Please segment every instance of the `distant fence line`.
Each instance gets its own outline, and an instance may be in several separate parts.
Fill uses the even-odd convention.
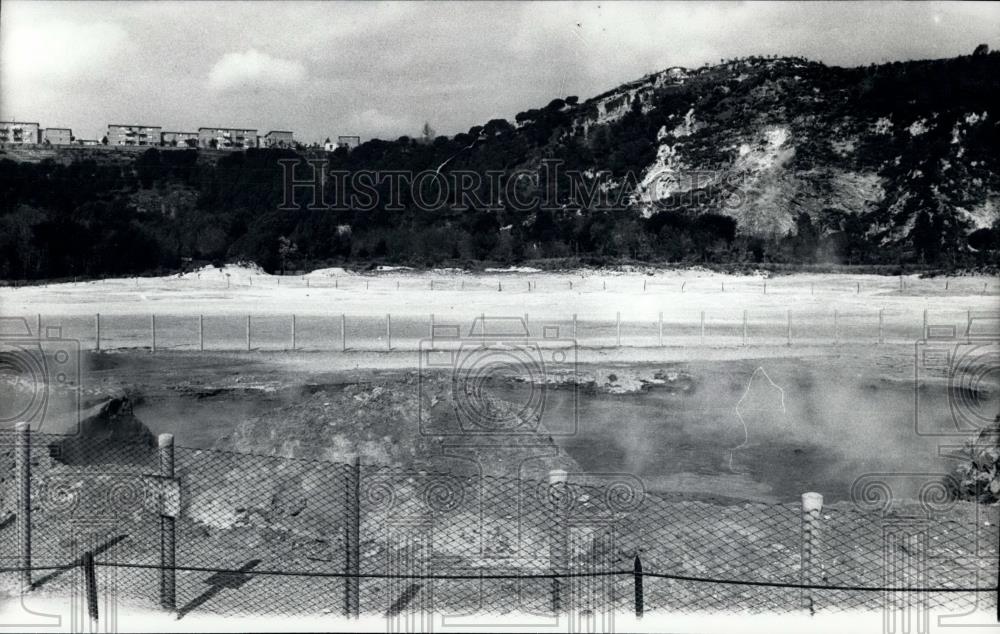
[[[40,314],[23,318],[31,335],[40,338],[58,337],[78,341],[83,349],[101,350],[139,348],[156,352],[166,350],[228,351],[281,350],[397,351],[418,349],[421,341],[446,340],[440,327],[443,322],[457,326],[453,331],[459,339],[482,340],[482,334],[471,334],[470,325],[479,315],[466,318],[404,315],[294,314],[95,314],[91,315],[47,316]],[[887,313],[885,307],[863,312],[766,309],[700,311],[690,319],[665,321],[663,310],[654,319],[637,317],[617,310],[613,317],[581,319],[579,315],[534,317],[527,312],[515,317],[489,315],[489,319],[520,319],[524,339],[542,344],[549,339],[571,340],[582,348],[733,346],[769,346],[912,343],[926,338],[930,327],[947,328],[957,342],[984,312],[966,309],[923,311],[922,323],[912,323],[907,311]],[[486,340],[518,340],[517,336],[488,334]]]
[[[861,609],[893,614],[903,609],[918,617],[940,606],[962,613],[997,605],[997,508],[985,506],[963,516],[931,490],[921,491],[920,510],[913,513],[896,508],[890,481],[859,479],[853,506],[824,506],[822,494],[804,493],[800,505],[751,503],[735,506],[662,501],[624,474],[570,474],[561,469],[543,470],[531,478],[476,475],[474,471],[436,472],[347,463],[175,448],[173,435],[160,434],[155,447],[44,435],[22,422],[7,439],[6,459],[0,463],[0,483],[10,514],[0,526],[4,551],[0,574],[16,573],[22,594],[74,582],[59,576],[67,570],[82,570],[90,619],[98,620],[97,566],[116,569],[105,581],[116,595],[147,600],[181,617],[195,610],[247,613],[321,611],[355,618],[363,614],[412,617],[428,611],[465,614],[518,610],[545,615],[630,612],[641,618],[647,609],[808,612]],[[76,463],[53,463],[63,452]]]

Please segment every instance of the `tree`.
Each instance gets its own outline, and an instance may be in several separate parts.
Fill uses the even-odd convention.
[[[101,140],[101,144],[106,145],[108,145],[109,141],[107,136],[103,136]]]
[[[284,275],[288,259],[298,253],[298,245],[285,236],[280,236],[278,240],[278,251],[281,262],[281,267],[282,275]]]

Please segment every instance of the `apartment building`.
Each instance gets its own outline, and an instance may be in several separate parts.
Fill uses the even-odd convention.
[[[68,128],[45,128],[42,132],[42,142],[52,145],[69,145],[73,143],[73,139],[72,130]]]
[[[222,128],[212,127],[201,127],[198,131],[198,143],[200,147],[230,150],[241,150],[256,147],[257,143],[257,129]]]
[[[109,145],[130,146],[154,146],[160,144],[161,134],[161,127],[157,126],[150,126],[134,124],[130,125],[120,124],[109,124],[107,136]]]
[[[168,147],[197,147],[199,144],[199,132],[162,131],[160,138],[160,145]]]
[[[0,121],[0,143],[23,144],[35,144],[40,142],[40,124],[35,122]]]
[[[273,148],[289,148],[294,146],[293,131],[286,131],[276,130],[274,131],[270,131],[263,137],[264,147]]]

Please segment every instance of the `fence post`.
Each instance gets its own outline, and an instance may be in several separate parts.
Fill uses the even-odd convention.
[[[621,326],[620,311],[616,313],[616,343],[617,347],[621,347]]]
[[[391,351],[392,348],[391,343],[391,314],[386,314],[386,326],[387,346],[387,350]]]
[[[637,552],[634,558],[634,566],[633,570],[634,580],[634,609],[636,618],[642,618],[644,613],[643,573],[640,557]]]
[[[813,567],[818,551],[820,521],[823,504],[823,495],[813,492],[808,492],[801,495],[802,514],[801,585],[810,585],[814,582]],[[804,589],[802,599],[804,609],[808,609],[811,615],[815,613],[814,598],[811,589]]]
[[[41,315],[39,312],[36,316],[36,334],[39,339],[42,335],[42,320]]]
[[[83,570],[87,610],[91,623],[96,626],[99,618],[97,588],[96,573],[93,553],[90,550],[82,555],[81,563]],[[96,632],[96,627],[92,627],[91,630]]]
[[[525,312],[527,313],[524,313],[524,323],[530,337],[530,330],[529,313]]]
[[[435,317],[433,313],[430,314],[429,327],[429,336],[432,340],[434,336],[434,331]]]
[[[293,313],[291,316],[291,350],[294,351],[296,347],[296,315]]]
[[[176,608],[176,580],[175,576],[176,546],[175,521],[174,517],[161,514],[160,519],[161,532],[160,539],[160,603],[163,608],[171,611]],[[174,479],[174,436],[170,434],[159,434],[158,441],[160,475],[165,479]]]
[[[786,346],[792,346],[792,321],[791,310],[787,308],[787,341]]]
[[[347,342],[346,333],[346,315],[342,313],[341,318],[341,324],[342,346],[342,352],[347,350],[346,340]]]
[[[878,343],[880,344],[884,343],[884,308],[880,308],[878,312]]]
[[[251,351],[251,316],[247,314],[246,319],[246,345],[247,351]]]
[[[927,334],[928,318],[928,309],[925,308],[923,311],[922,330],[922,338],[926,338]]]
[[[663,312],[660,310],[658,318],[658,344],[661,348],[663,344],[662,342],[663,330]]]
[[[838,310],[835,309],[833,314],[834,322],[834,341],[835,345],[839,345],[839,327]]]
[[[360,488],[361,468],[360,457],[356,456],[348,471],[348,480],[346,492],[347,502],[346,542],[344,615],[349,618],[355,618],[359,617],[360,551]]]
[[[743,314],[743,345],[744,347],[748,345],[748,311],[744,309]]]
[[[155,353],[156,351],[156,320],[155,313],[150,315],[151,342],[151,351]]]
[[[95,327],[96,349],[99,352],[101,348],[101,340],[100,317],[100,312],[95,315]]]
[[[559,575],[566,570],[568,563],[568,528],[566,524],[565,501],[560,497],[572,495],[568,485],[568,473],[562,469],[551,469],[548,474],[548,482],[550,489],[550,499],[554,500],[555,506],[553,510],[555,533],[550,551],[550,563],[553,573],[551,588],[551,605],[553,613],[557,616],[562,612],[563,606],[562,579]],[[561,486],[561,490],[556,489]]]
[[[31,477],[31,431],[29,422],[18,422],[15,427],[17,493],[18,497],[16,513],[19,563],[22,593],[32,590],[31,523],[30,481]]]
[[[201,314],[199,314],[199,350],[204,352],[204,316]]]
[[[576,340],[578,339],[578,328],[577,315],[575,312],[572,316],[573,330],[573,339]]]
[[[860,282],[857,282],[857,289],[856,294],[860,294]]]

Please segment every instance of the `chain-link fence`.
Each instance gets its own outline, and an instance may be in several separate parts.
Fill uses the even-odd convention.
[[[76,572],[90,552],[103,581],[122,600],[175,610],[179,614],[382,614],[396,619],[446,613],[458,619],[487,614],[588,614],[588,618],[628,611],[827,612],[901,605],[964,612],[996,606],[998,550],[997,507],[949,501],[936,488],[927,499],[904,503],[867,493],[855,502],[805,508],[797,504],[726,504],[662,498],[629,476],[584,474],[527,469],[512,477],[485,476],[472,466],[466,472],[334,463],[181,448],[149,438],[129,445],[23,433],[5,435],[0,446],[2,574],[7,589],[30,583],[33,593],[70,591],[80,580]]]

